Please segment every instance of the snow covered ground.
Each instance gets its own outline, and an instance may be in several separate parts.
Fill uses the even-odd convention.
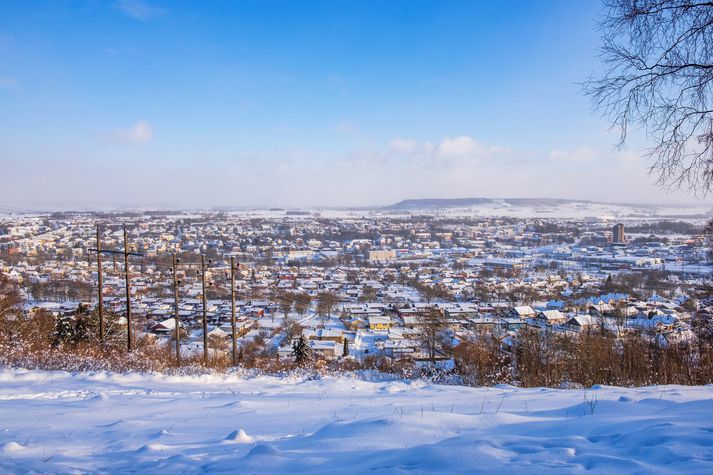
[[[298,473],[302,472],[399,473],[405,472],[564,473],[713,473],[713,386],[697,387],[670,386],[629,389],[604,387],[586,390],[517,389],[511,387],[479,388],[433,385],[423,382],[388,381],[370,382],[347,377],[319,379],[223,376],[186,377],[134,374],[44,372],[40,371],[0,370],[0,473],[153,472]]]

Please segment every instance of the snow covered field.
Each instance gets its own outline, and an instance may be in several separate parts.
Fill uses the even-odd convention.
[[[316,381],[297,378],[218,376],[177,377],[154,375],[94,373],[72,375],[62,372],[4,370],[0,372],[0,473],[153,472],[298,473],[302,472],[399,473],[403,472],[566,473],[713,473],[713,386],[697,387],[602,388],[583,390],[518,389],[506,387],[480,389],[399,381],[368,382],[351,378],[325,377]]]

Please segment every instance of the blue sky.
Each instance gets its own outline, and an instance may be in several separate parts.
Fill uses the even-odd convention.
[[[664,194],[646,174],[646,160],[639,157],[646,141],[636,137],[625,151],[613,150],[617,136],[607,130],[607,122],[593,114],[578,84],[598,68],[595,18],[601,11],[600,0],[548,1],[247,1],[166,2],[146,0],[0,1],[0,159],[6,172],[0,178],[0,203],[29,207],[329,205],[380,205],[407,198],[484,196],[555,197],[638,202],[690,202],[696,199],[682,192]]]

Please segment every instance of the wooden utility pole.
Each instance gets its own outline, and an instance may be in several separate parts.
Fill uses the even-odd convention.
[[[126,226],[123,227],[124,249],[125,277],[126,303],[127,335],[128,350],[132,351],[133,347],[132,330],[131,314],[130,291],[129,258],[128,242]]]
[[[100,246],[100,233],[97,229],[97,248],[88,250],[96,252],[99,256],[103,253],[111,254],[114,258],[114,264],[116,263],[115,256],[118,254],[124,254],[125,277],[126,297],[127,340],[127,345],[130,352],[133,348],[133,344],[131,324],[130,276],[129,261],[129,256],[143,256],[143,253],[129,252],[128,245],[127,231],[125,225],[123,230],[124,240],[124,251],[114,250],[103,250]],[[102,290],[103,282],[101,266],[101,257],[98,257],[99,279],[99,292],[100,324],[100,332],[103,340],[104,335],[103,322],[103,303]]]
[[[96,233],[97,247],[97,258],[98,280],[98,311],[99,327],[100,341],[103,346],[105,338],[105,333],[103,313],[103,277],[102,273],[101,246],[100,225],[97,225]]]
[[[231,261],[231,316],[232,338],[232,362],[233,366],[237,366],[237,346],[236,323],[236,303],[235,280],[235,272],[239,264],[236,265],[234,256],[231,256],[230,263]]]
[[[208,338],[207,311],[206,291],[205,284],[205,256],[201,255],[201,273],[202,287],[203,313],[202,317],[203,333],[203,340],[204,354],[203,361],[204,365],[208,365]]]
[[[180,366],[181,362],[180,351],[180,330],[179,307],[178,289],[177,268],[177,264],[179,261],[174,253],[172,256],[173,284],[174,296],[174,314],[175,336],[175,349],[177,366]]]

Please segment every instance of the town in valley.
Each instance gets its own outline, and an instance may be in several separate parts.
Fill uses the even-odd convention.
[[[189,211],[4,213],[0,219],[0,269],[21,288],[26,312],[50,312],[58,321],[71,323],[87,314],[96,314],[99,300],[99,265],[102,272],[102,308],[106,327],[122,339],[127,332],[127,281],[130,289],[131,331],[136,341],[149,341],[165,346],[168,352],[176,351],[176,321],[180,324],[178,358],[204,355],[208,359],[231,356],[233,340],[239,361],[254,355],[292,361],[300,339],[319,360],[435,362],[447,369],[455,348],[484,334],[495,335],[503,352],[514,352],[522,328],[573,336],[587,330],[605,330],[619,337],[634,333],[663,346],[692,339],[691,317],[713,318],[710,278],[713,268],[703,215],[684,209],[661,211],[654,208],[581,209],[562,218],[538,200],[515,200],[495,216],[474,208],[421,207],[419,201],[389,208],[342,210],[258,209]],[[441,323],[439,344],[424,342],[423,329],[435,319]]]

